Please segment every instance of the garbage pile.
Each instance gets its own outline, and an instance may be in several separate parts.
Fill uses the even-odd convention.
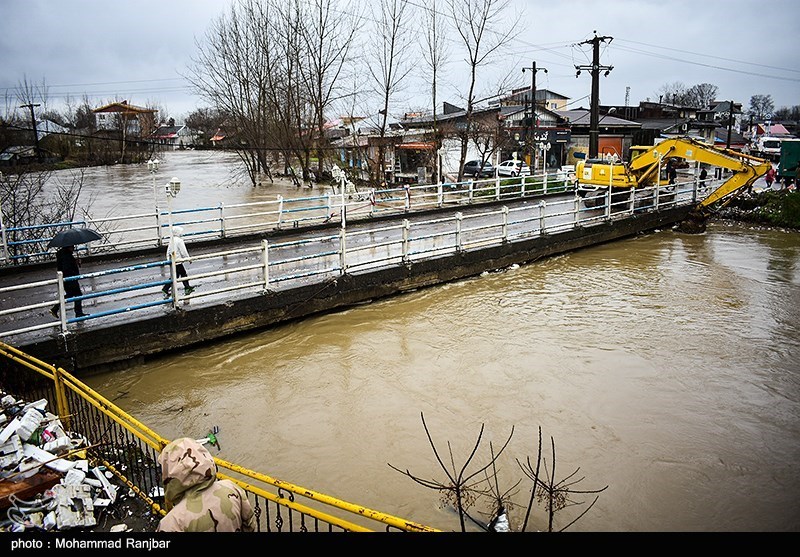
[[[11,395],[0,392],[0,489],[0,531],[20,532],[27,530],[61,530],[77,528],[86,529],[97,525],[96,514],[114,504],[118,497],[118,487],[108,481],[115,477],[102,466],[90,466],[89,461],[84,458],[88,443],[85,437],[65,430],[59,417],[47,411],[47,399],[27,403],[17,400]],[[29,493],[28,500],[21,498],[20,493]]]

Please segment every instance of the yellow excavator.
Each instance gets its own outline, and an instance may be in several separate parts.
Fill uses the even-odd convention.
[[[679,137],[665,140],[653,146],[635,146],[630,148],[631,160],[627,164],[611,159],[590,159],[576,163],[577,192],[588,208],[595,207],[604,202],[605,195],[610,187],[612,195],[622,193],[627,196],[632,188],[648,188],[657,187],[668,194],[672,184],[666,168],[682,162],[698,162],[706,165],[729,170],[732,174],[697,205],[680,225],[680,229],[686,232],[702,232],[705,228],[705,223],[711,213],[711,206],[719,201],[729,202],[734,194],[750,186],[760,177],[765,175],[771,166],[769,161],[728,149],[718,148],[690,137]]]

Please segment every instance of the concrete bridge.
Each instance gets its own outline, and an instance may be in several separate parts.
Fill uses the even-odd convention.
[[[607,199],[605,204],[588,209],[574,191],[522,195],[506,199],[492,198],[473,204],[454,203],[345,222],[344,218],[288,228],[187,243],[191,258],[185,261],[195,292],[185,297],[162,247],[153,247],[86,257],[82,269],[83,306],[89,317],[52,319],[48,309],[58,300],[59,282],[52,262],[0,268],[0,339],[42,360],[65,368],[78,375],[124,368],[152,356],[358,304],[456,280],[673,225],[683,220],[698,200],[696,183],[685,183],[669,195],[656,191],[639,190],[622,200]],[[164,299],[160,289],[166,284],[176,285],[174,298]],[[72,315],[71,299],[64,300],[68,316]]]

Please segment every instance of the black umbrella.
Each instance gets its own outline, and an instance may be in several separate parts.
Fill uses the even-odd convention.
[[[73,246],[97,240],[102,239],[101,234],[96,231],[86,228],[70,228],[70,229],[57,233],[50,241],[47,246],[48,248],[55,247],[57,248],[69,246]]]

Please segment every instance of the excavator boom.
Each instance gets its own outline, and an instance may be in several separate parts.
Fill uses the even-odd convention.
[[[732,175],[700,202],[693,211],[695,220],[706,215],[708,207],[751,185],[760,177],[765,175],[771,166],[769,161],[748,155],[729,149],[721,149],[689,137],[683,137],[664,140],[655,146],[631,147],[632,157],[630,163],[625,164],[607,160],[591,160],[579,162],[576,166],[579,194],[585,197],[585,191],[595,191],[599,188],[611,188],[613,192],[627,189],[668,185],[668,180],[661,177],[661,171],[670,159],[680,159],[704,164],[729,170]]]

